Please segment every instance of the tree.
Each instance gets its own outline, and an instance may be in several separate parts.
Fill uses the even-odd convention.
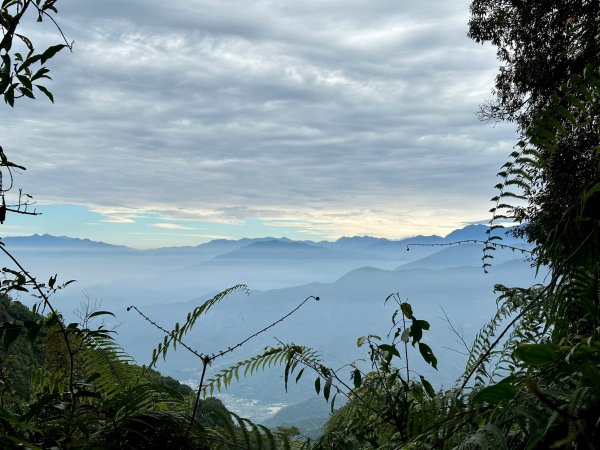
[[[512,219],[522,223],[519,232],[536,245],[533,260],[538,268],[547,263],[552,270],[546,284],[528,288],[499,286],[498,310],[474,341],[464,375],[456,391],[436,394],[426,415],[434,420],[421,422],[417,434],[393,448],[514,449],[577,448],[595,449],[600,439],[600,208],[600,39],[600,2],[580,0],[473,0],[469,36],[480,42],[489,42],[498,47],[498,57],[502,65],[495,86],[496,99],[482,107],[483,118],[515,122],[521,134],[521,140],[500,173],[499,194],[495,196],[491,232],[496,226],[495,220]],[[377,446],[391,444],[380,424],[370,428],[358,420],[356,412],[365,412],[355,398],[329,423],[323,444],[335,443],[352,449],[367,445],[366,437],[377,436]],[[423,405],[409,405],[408,417],[415,421],[423,412]],[[491,251],[498,243],[499,237],[490,234],[487,249]],[[389,406],[380,388],[369,392]],[[446,405],[444,398],[459,399]],[[515,198],[525,201],[525,205],[514,202]],[[352,436],[352,430],[358,430],[359,436]]]
[[[486,439],[507,448],[594,448],[600,434],[600,373],[597,363],[600,352],[600,195],[600,35],[600,3],[590,1],[493,1],[475,0],[471,8],[470,36],[481,42],[490,42],[498,47],[498,58],[503,64],[496,79],[496,100],[481,109],[484,117],[517,122],[522,138],[500,173],[499,193],[492,211],[495,219],[515,219],[522,224],[518,232],[536,245],[534,259],[538,268],[547,263],[552,271],[548,283],[534,288],[501,288],[500,310],[476,342],[466,380],[475,374],[491,382],[472,397],[475,404],[495,407],[482,417],[483,426],[465,442],[478,443]],[[505,377],[498,382],[499,372],[493,369],[493,353]],[[525,200],[526,204],[513,205],[514,197]],[[508,320],[507,327],[498,328],[503,319]],[[506,336],[504,347],[499,345],[500,339]]]
[[[72,45],[67,42],[51,13],[57,13],[56,5],[57,0],[2,0],[0,11],[0,28],[2,32],[2,38],[0,42],[0,94],[7,105],[14,108],[16,99],[23,98],[35,99],[35,95],[40,92],[53,102],[53,94],[41,83],[50,79],[49,70],[44,64],[64,48],[72,49]],[[4,223],[7,212],[36,215],[36,211],[31,209],[32,203],[32,197],[19,190],[17,200],[12,203],[6,203],[5,194],[13,189],[13,170],[25,170],[25,167],[10,161],[0,144],[0,223]],[[65,43],[53,45],[38,53],[29,37],[17,32],[22,21],[30,18],[27,14],[34,14],[38,23],[48,19],[53,22]],[[3,180],[3,174],[8,175],[8,180]]]
[[[480,44],[488,42],[497,47],[497,59],[501,64],[495,85],[496,100],[484,105],[481,112],[484,118],[515,121],[523,128],[534,120],[548,100],[573,73],[581,73],[587,64],[597,56],[597,38],[600,4],[593,0],[473,0],[471,7],[468,36]]]
[[[600,233],[593,223],[600,215],[600,203],[596,195],[582,202],[582,195],[600,181],[598,122],[600,118],[600,107],[595,99],[585,97],[593,94],[579,86],[569,90],[566,84],[572,76],[597,77],[598,41],[600,3],[593,0],[473,0],[468,35],[479,43],[488,42],[497,47],[497,57],[501,64],[495,85],[495,99],[482,107],[481,116],[486,119],[514,121],[529,147],[522,146],[501,174],[510,182],[498,185],[506,191],[500,193],[499,198],[515,195],[526,200],[527,204],[518,204],[497,213],[498,217],[515,219],[522,225],[516,233],[536,244],[540,263],[553,265],[559,261],[577,266],[579,261],[592,258],[600,249]],[[568,102],[558,105],[559,97],[568,90]],[[524,187],[523,194],[517,194],[508,187]],[[546,120],[556,115],[553,125]],[[578,248],[585,238],[585,248]],[[554,141],[549,146],[549,136]],[[582,216],[591,220],[580,220]],[[548,115],[548,108],[554,112]]]

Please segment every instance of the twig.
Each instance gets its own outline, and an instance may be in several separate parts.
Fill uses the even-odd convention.
[[[240,347],[247,342],[252,339],[265,332],[276,325],[289,317],[302,307],[308,300],[313,299],[319,302],[320,298],[317,296],[313,296],[311,295],[304,299],[298,306],[282,317],[276,321],[267,326],[253,334],[234,346],[226,349],[215,354],[211,355],[210,360],[213,360],[226,354],[231,352]]]
[[[415,246],[426,247],[441,247],[448,246],[459,245],[467,243],[474,243],[496,247],[499,247],[503,249],[509,249],[514,251],[518,251],[522,253],[533,254],[533,251],[519,247],[514,246],[506,244],[502,244],[497,242],[493,242],[485,240],[471,239],[462,240],[446,243],[411,243],[407,244],[407,251],[409,251],[411,247]]]
[[[134,310],[144,319],[156,328],[164,332],[166,335],[171,337],[181,345],[193,354],[202,360],[207,356],[199,352],[198,352],[186,344],[180,339],[160,325],[151,319],[147,316],[135,306],[131,306],[127,307],[127,311]],[[151,365],[155,362],[154,360]],[[158,351],[157,356],[158,358]]]
[[[37,9],[39,14],[42,14],[50,19],[53,23],[61,35],[67,47],[72,53],[73,49],[74,42],[73,40],[70,44],[68,41],[61,28],[56,21],[49,13],[44,10],[43,10],[36,4],[34,4],[35,8]]]
[[[451,330],[456,336],[461,344],[465,347],[467,353],[466,354],[467,356],[470,352],[470,348],[468,344],[466,342],[463,335],[454,327],[447,314],[443,307],[440,304],[440,309],[441,309],[444,315],[444,319],[448,324],[448,325]],[[450,349],[462,354],[465,354],[463,353],[454,349]],[[445,348],[449,349],[450,348],[444,347]]]
[[[197,391],[194,404],[191,418],[188,427],[187,432],[188,435],[194,422],[196,414],[196,412],[199,407],[200,398],[203,387],[204,380],[207,367],[210,363],[210,359],[208,356],[204,356],[202,359],[203,366],[199,385]]]

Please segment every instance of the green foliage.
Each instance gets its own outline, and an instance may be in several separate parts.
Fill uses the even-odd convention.
[[[530,94],[530,104],[517,112],[524,136],[499,175],[503,180],[497,187],[496,207],[492,209],[493,221],[509,218],[523,223],[519,232],[535,244],[535,265],[548,265],[553,271],[547,286],[528,289],[505,289],[498,314],[476,340],[464,382],[475,372],[486,375],[491,382],[494,378],[487,366],[495,355],[507,377],[498,383],[474,390],[473,402],[479,404],[496,404],[495,408],[480,416],[481,427],[465,441],[466,448],[485,448],[484,441],[501,448],[593,448],[599,437],[600,402],[597,365],[600,311],[598,272],[600,248],[600,199],[597,187],[600,180],[600,137],[597,129],[600,93],[600,76],[597,50],[600,42],[597,32],[598,2],[575,2],[571,4],[537,3],[529,15],[535,18],[553,18],[541,26],[545,36],[562,34],[557,39],[567,51],[561,54],[548,52],[549,43],[526,54],[520,46],[542,38],[537,29],[530,37],[520,33],[525,5],[505,4],[492,11],[489,1],[475,1],[474,8],[478,8],[472,23],[483,27],[479,32],[496,32],[496,36],[480,34],[483,40],[491,39],[504,52],[508,46],[516,57],[509,72],[522,78],[510,82],[515,90],[513,99]],[[549,67],[549,76],[534,79],[523,71],[526,63],[543,56]],[[516,196],[527,201],[527,205],[513,205],[506,191],[514,186],[520,190]],[[515,22],[501,22],[501,14],[510,11],[516,14]],[[490,339],[499,330],[498,337],[509,336],[506,340]],[[503,39],[508,36],[520,36],[512,42]],[[508,81],[504,73],[497,80]],[[478,377],[476,383],[483,383],[485,377]],[[553,87],[551,91],[542,89],[544,85]]]
[[[66,42],[62,44],[52,45],[41,52],[37,53],[32,42],[28,37],[15,32],[28,9],[33,9],[37,11],[38,22],[42,22],[45,17],[52,18],[50,13],[57,13],[56,0],[35,1],[25,0],[2,1],[2,6],[0,10],[0,26],[3,31],[3,36],[0,42],[0,94],[9,106],[14,107],[15,99],[26,97],[34,99],[36,90],[44,94],[50,101],[54,101],[53,95],[41,82],[46,79],[50,79],[49,70],[44,64],[53,57],[64,48],[71,48],[70,44]]]
[[[482,107],[482,114],[485,118],[515,121],[523,127],[528,127],[537,116],[537,111],[546,105],[549,98],[558,92],[563,82],[574,73],[582,73],[586,65],[597,56],[597,37],[598,27],[597,18],[600,13],[600,7],[597,2],[584,0],[548,0],[544,1],[532,0],[517,2],[505,0],[472,0],[468,36],[480,43],[490,43],[497,48],[497,58],[501,66],[496,78],[494,93],[496,98]]]
[[[387,399],[384,394],[391,385],[377,381],[373,374],[356,378],[359,385],[373,387],[360,398],[355,398],[331,418],[319,448],[545,449],[550,448],[595,448],[600,436],[600,261],[600,138],[598,127],[600,116],[599,3],[580,0],[564,2],[473,0],[469,35],[480,42],[491,41],[497,48],[502,67],[496,81],[497,100],[483,107],[483,117],[517,122],[523,137],[500,172],[487,243],[483,260],[486,268],[500,239],[494,232],[506,220],[522,223],[517,233],[534,244],[533,262],[539,270],[546,266],[552,270],[546,285],[527,288],[495,287],[500,294],[497,312],[476,337],[458,388],[444,393],[431,392],[424,381],[419,386],[433,406],[422,422],[423,402],[406,402],[408,422],[418,423],[416,429],[405,429],[405,423],[378,421],[365,405],[391,408],[402,394]],[[386,358],[395,359],[401,353],[384,346]],[[406,318],[411,319],[412,308],[400,308]],[[359,344],[379,340],[370,336],[359,340]],[[411,334],[403,330],[402,340],[408,344]],[[428,361],[427,348],[420,353]]]
[[[237,291],[248,292],[247,286],[242,284],[238,284],[219,293],[212,298],[206,301],[187,314],[186,320],[180,326],[179,322],[175,324],[174,328],[170,331],[165,330],[146,317],[135,307],[129,307],[128,310],[134,309],[155,326],[162,330],[165,334],[163,341],[153,350],[151,366],[156,364],[160,356],[165,359],[170,348],[175,350],[178,344],[182,345],[188,350],[196,356],[200,358],[207,357],[213,359],[215,355],[209,357],[193,350],[183,342],[183,338],[194,326],[199,318],[217,304],[229,295]]]
[[[14,448],[20,443],[32,448],[177,448],[196,449],[245,448],[260,449],[301,448],[301,443],[287,433],[276,433],[233,414],[217,399],[207,398],[198,402],[195,418],[192,423],[193,390],[146,367],[139,366],[112,338],[112,334],[102,326],[95,328],[70,324],[65,326],[69,347],[64,344],[59,317],[44,319],[38,336],[28,336],[25,332],[11,343],[10,347],[16,346],[22,338],[25,342],[41,341],[36,348],[43,359],[36,369],[31,371],[31,399],[13,393],[6,382],[0,392],[0,442],[4,448]],[[33,313],[5,296],[0,304],[3,316],[12,320],[18,318],[28,320]],[[90,313],[84,322],[87,326],[92,318],[108,314],[104,312]],[[2,380],[8,379],[4,370]]]
[[[240,373],[244,376],[252,375],[260,370],[285,363],[286,365],[285,387],[287,388],[288,377],[298,365],[298,361],[302,361],[312,365],[318,365],[319,361],[318,356],[315,351],[309,348],[291,344],[268,348],[260,354],[239,362],[222,370],[206,381],[203,390],[205,395],[213,395],[215,391],[220,391],[230,385],[234,379],[239,380]]]
[[[335,413],[326,426],[323,435],[315,444],[315,448],[377,448],[381,445],[402,445],[422,432],[427,417],[431,418],[434,410],[431,406],[442,397],[437,394],[429,382],[421,375],[415,378],[414,371],[409,369],[409,348],[417,349],[424,361],[436,368],[437,361],[430,347],[421,341],[425,331],[429,329],[429,323],[416,317],[410,304],[402,301],[398,294],[391,294],[385,302],[392,300],[396,305],[392,318],[392,325],[388,343],[379,336],[370,335],[357,338],[357,345],[368,347],[371,369],[365,372],[357,363],[350,364],[349,384],[340,371],[323,365],[316,352],[307,350],[288,352],[284,374],[285,382],[297,370],[296,381],[303,377],[305,368],[316,375],[314,383],[317,395],[323,394],[324,399],[330,403],[333,413],[336,396],[341,394],[349,399],[348,403]],[[451,403],[456,398],[449,395],[443,398]]]
[[[44,364],[45,356],[43,341],[47,332],[41,325],[43,318],[39,315],[33,313],[21,303],[13,301],[5,294],[0,294],[0,344],[0,372],[2,376],[2,389],[7,390],[22,399],[28,399],[30,394],[30,387],[31,367],[39,367]]]

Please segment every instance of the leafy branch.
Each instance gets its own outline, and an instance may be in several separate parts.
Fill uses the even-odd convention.
[[[153,351],[150,366],[155,365],[160,354],[165,358],[171,345],[175,351],[177,344],[179,344],[202,361],[201,374],[188,431],[193,425],[201,394],[205,389],[204,381],[207,368],[214,360],[234,351],[249,341],[264,333],[291,316],[310,300],[319,301],[319,296],[308,296],[293,309],[283,316],[232,346],[211,355],[201,353],[193,349],[183,341],[184,336],[192,329],[198,319],[211,308],[227,296],[236,291],[242,291],[248,294],[247,285],[239,284],[219,293],[211,299],[205,302],[188,314],[186,320],[181,326],[178,321],[173,329],[169,331],[148,317],[138,308],[134,306],[128,306],[127,311],[134,310],[146,321],[165,334],[163,341]],[[209,381],[208,385],[212,387],[216,382],[220,389],[221,381],[225,379],[225,386],[231,381],[231,374],[235,373],[236,379],[240,367],[255,367],[261,363],[263,368],[266,364],[270,364],[277,360],[277,356],[281,355],[277,349],[270,349],[253,359],[244,361],[220,373],[214,378]]]

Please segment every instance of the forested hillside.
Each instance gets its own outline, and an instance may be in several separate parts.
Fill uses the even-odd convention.
[[[476,42],[496,46],[500,68],[493,91],[496,98],[481,108],[482,119],[512,122],[521,136],[498,175],[489,226],[483,249],[482,271],[491,266],[496,249],[514,249],[500,233],[503,224],[519,224],[513,233],[531,243],[533,250],[526,250],[535,268],[550,267],[550,275],[539,286],[496,286],[498,310],[471,343],[463,341],[467,357],[466,368],[455,387],[438,390],[415,368],[417,359],[436,370],[444,370],[427,340],[431,325],[413,298],[410,305],[400,293],[390,293],[386,301],[393,309],[388,336],[357,336],[357,345],[364,350],[365,360],[331,368],[314,348],[283,342],[209,376],[206,371],[218,360],[288,318],[307,303],[321,301],[316,294],[307,297],[275,321],[212,354],[201,353],[185,340],[211,309],[234,292],[246,293],[245,285],[232,286],[199,305],[171,329],[166,329],[133,305],[130,310],[163,335],[148,366],[140,366],[115,340],[109,325],[112,312],[92,309],[82,312],[79,323],[65,321],[53,303],[53,295],[70,284],[52,276],[47,281],[36,279],[1,242],[0,249],[5,259],[0,301],[0,445],[5,449],[36,448],[50,449],[101,448],[211,449],[311,448],[316,449],[533,449],[561,448],[596,449],[600,438],[600,4],[595,1],[533,0],[529,1],[472,0],[468,33]],[[261,377],[261,369],[280,365],[284,389],[305,378],[334,410],[336,398],[345,397],[347,402],[331,415],[318,440],[305,439],[294,426],[270,430],[229,412],[218,400],[209,397],[245,376]],[[58,52],[73,49],[69,41],[40,49],[21,31],[26,20],[38,26],[57,27],[57,0],[3,0],[1,8],[0,93],[8,107],[41,94],[52,102],[47,64]],[[176,351],[185,352],[203,368],[196,390],[155,373],[153,366]],[[35,215],[29,195],[13,191],[12,184],[1,187],[0,223],[10,214]],[[263,242],[241,251],[233,249],[228,257],[248,258],[248,252],[263,254],[266,247],[293,247],[305,257],[316,251],[335,259],[341,252],[295,244]],[[0,146],[2,174],[25,169],[9,157]],[[33,295],[36,302],[31,311],[10,296]]]

